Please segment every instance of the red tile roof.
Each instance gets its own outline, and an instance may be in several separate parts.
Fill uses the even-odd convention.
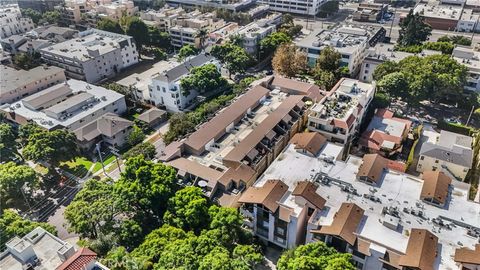
[[[89,249],[87,248],[82,248],[79,250],[69,258],[56,268],[56,270],[84,270],[87,265],[96,260],[97,254]]]

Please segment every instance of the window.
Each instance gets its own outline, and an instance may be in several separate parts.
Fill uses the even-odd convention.
[[[157,85],[156,87],[158,91],[160,91],[160,87]]]
[[[439,160],[435,160],[435,163],[439,163]]]
[[[119,109],[114,109],[114,112],[117,112],[118,110]]]
[[[369,63],[366,63],[365,67],[368,68],[369,67]]]
[[[164,87],[162,87],[163,92],[166,92],[166,88]]]
[[[277,227],[276,226],[276,231],[278,235],[284,236],[285,234],[285,230],[283,228]]]
[[[421,155],[420,160],[424,160],[424,156],[422,156]]]
[[[436,171],[437,169],[436,165],[435,167],[434,165],[432,168],[432,171]]]

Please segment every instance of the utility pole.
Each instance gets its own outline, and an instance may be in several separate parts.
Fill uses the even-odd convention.
[[[472,106],[472,108],[468,118],[465,125],[468,126],[469,122],[470,122],[471,118],[472,115],[474,110],[474,106]]]
[[[100,149],[100,143],[97,143],[96,145],[96,149],[100,159],[101,165],[102,163],[102,168],[105,175],[107,176],[105,169],[105,167],[103,161],[103,160]]]
[[[391,23],[390,28],[389,35],[390,41],[391,39],[391,35],[392,31],[395,18],[396,14],[396,9],[394,9],[394,10]]]
[[[112,151],[111,152],[115,157],[118,168],[121,174],[121,169],[120,164],[118,158],[119,156],[120,158],[120,154],[118,153],[118,149],[114,148],[116,147],[111,146],[108,148]]]

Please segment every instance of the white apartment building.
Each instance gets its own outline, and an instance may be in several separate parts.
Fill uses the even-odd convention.
[[[322,29],[315,29],[305,37],[295,42],[297,46],[307,53],[308,64],[313,67],[322,50],[327,47],[331,47],[341,54],[341,61],[342,65],[347,66],[352,76],[354,76],[358,73],[360,66],[367,54],[367,49],[372,46],[374,46],[385,37],[386,30],[382,27],[378,28],[370,26],[364,27],[356,27],[340,25],[340,26],[328,30]]]
[[[105,0],[102,2],[93,2],[90,7],[90,8],[85,14],[85,21],[94,28],[98,21],[103,18],[108,18],[117,21],[125,14],[127,16],[134,16],[138,11],[138,7],[135,6],[133,0],[119,0],[115,1],[109,0]]]
[[[276,27],[281,23],[282,15],[278,13],[273,13],[275,14],[271,14],[265,18],[255,21],[239,29],[236,34],[242,37],[243,42],[243,46],[248,53],[254,55],[256,54],[259,46],[259,42],[267,36],[276,31]]]
[[[64,82],[66,79],[63,69],[56,67],[41,66],[28,70],[16,70],[6,66],[0,65],[0,105],[7,103],[12,103],[25,97],[57,84]]]
[[[31,19],[22,16],[20,9],[17,4],[10,4],[8,5],[0,5],[0,39],[6,38],[12,35],[24,33],[29,31],[33,29],[34,25]]]
[[[90,29],[79,33],[77,38],[60,43],[41,49],[40,52],[42,59],[48,63],[65,69],[67,77],[85,81],[92,83],[100,81],[106,78],[113,77],[123,69],[139,62],[139,54],[134,41],[132,37],[124,35],[94,29]]]
[[[462,10],[462,14],[457,24],[457,26],[456,30],[462,32],[474,32],[472,31],[479,32],[480,30],[480,25],[478,25],[478,21],[480,16],[478,13],[474,13],[472,9],[469,9],[465,8]]]
[[[358,128],[362,122],[365,112],[374,96],[376,88],[374,83],[372,84],[364,83],[354,79],[342,78],[331,90],[323,101],[314,105],[310,110],[308,117],[308,129],[314,132],[318,132],[325,136],[328,140],[342,144],[348,144],[356,133]]]
[[[167,4],[178,7],[179,6],[190,8],[203,7],[224,9],[236,12],[241,11],[256,4],[254,0],[219,0],[215,1],[203,0],[166,0]]]
[[[430,170],[437,171],[443,171],[461,180],[465,179],[468,172],[472,167],[473,158],[472,141],[472,137],[454,133],[442,130],[439,135],[433,138],[429,138],[427,142],[423,143],[419,155],[418,163],[416,168],[418,172],[422,172]]]
[[[274,11],[291,13],[303,15],[315,15],[319,13],[321,9],[320,10],[321,5],[327,2],[329,0],[289,0],[285,1],[269,0],[258,0],[257,2],[261,4],[269,5],[270,9]]]
[[[214,57],[203,54],[192,57],[170,69],[166,70],[161,74],[153,78],[149,87],[150,97],[150,102],[157,106],[165,106],[166,110],[174,112],[178,112],[183,110],[192,104],[198,95],[197,91],[190,91],[188,96],[183,95],[180,82],[183,77],[188,76],[191,68],[201,66],[212,63],[216,65],[220,71],[220,64]]]
[[[168,31],[169,28],[176,25],[177,18],[188,16],[186,11],[182,7],[177,8],[166,6],[159,10],[149,10],[140,12],[140,17],[147,25],[154,26],[164,31]]]
[[[452,56],[456,61],[465,65],[468,69],[467,83],[464,87],[465,90],[476,91],[480,91],[480,52],[477,47],[474,48],[470,47],[457,45],[452,52]]]
[[[5,115],[7,119],[17,124],[22,125],[31,121],[48,130],[62,128],[66,128],[73,131],[88,123],[95,121],[104,114],[108,113],[123,114],[126,110],[126,105],[124,96],[116,92],[97,86],[92,85],[82,81],[70,79],[67,82],[58,84],[10,104],[4,104],[0,109]]]
[[[480,234],[480,205],[468,199],[470,185],[450,178],[441,172],[425,172],[419,178],[394,169],[392,162],[374,154],[361,158],[352,155],[345,161],[330,159],[319,156],[312,157],[297,151],[290,144],[255,183],[255,184],[244,192],[239,200],[243,204],[241,211],[245,217],[245,223],[260,239],[283,248],[291,248],[303,244],[318,241],[322,241],[341,252],[351,253],[355,267],[362,270],[451,269],[479,269],[477,268],[462,268],[461,263],[468,266],[468,262],[479,265],[480,249],[476,248]],[[476,260],[469,260],[460,254],[463,248],[471,252],[477,250]],[[375,179],[369,183],[362,180],[365,175]]]
[[[439,54],[442,52],[430,50],[422,50],[422,52],[418,54],[411,53],[399,51],[394,51],[394,44],[378,43],[375,47],[370,47],[367,51],[367,55],[363,61],[360,68],[359,79],[364,82],[372,82],[374,72],[377,66],[386,61],[391,61],[398,62],[409,56],[419,55],[423,57],[429,55]]]

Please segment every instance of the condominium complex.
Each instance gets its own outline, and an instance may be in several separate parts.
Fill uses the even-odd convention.
[[[37,227],[21,238],[16,236],[5,243],[6,249],[0,255],[0,269],[10,270],[23,269],[51,269],[64,270],[71,269],[94,270],[108,270],[108,268],[97,261],[97,254],[87,248],[83,248],[77,249],[69,243],[62,240],[40,227]]]
[[[315,15],[319,13],[321,9],[320,8],[323,4],[327,2],[327,0],[289,0],[285,1],[269,0],[258,0],[257,3],[264,4],[269,6],[271,10],[280,12],[284,12],[302,15]]]
[[[17,4],[9,4],[7,5],[0,5],[0,38],[3,39],[13,35],[27,32],[33,29],[34,25],[31,19],[23,16]]]
[[[467,81],[466,85],[464,86],[465,90],[476,91],[480,91],[480,52],[477,47],[474,48],[470,47],[457,45],[454,49],[452,53],[452,57],[458,62],[464,65],[468,68],[468,72]]]
[[[181,7],[178,8],[167,6],[157,10],[149,10],[140,12],[140,17],[147,25],[156,27],[163,31],[168,31],[168,29],[176,24],[177,19],[182,18],[189,17],[188,13]]]
[[[430,136],[426,142],[422,144],[419,155],[419,158],[417,166],[417,171],[422,172],[430,170],[437,171],[443,171],[448,174],[453,178],[457,178],[461,180],[465,179],[468,172],[472,167],[473,158],[472,141],[472,137],[450,132],[443,130],[436,136]]]
[[[244,94],[233,101],[230,105],[219,112],[207,122],[197,127],[196,131],[188,135],[185,140],[171,144],[166,148],[164,153],[159,153],[158,158],[177,169],[180,184],[185,184],[189,183],[202,188],[207,196],[222,205],[235,206],[242,191],[247,187],[251,186],[255,180],[281,152],[292,136],[304,128],[306,117],[304,100],[311,100],[306,95],[317,96],[322,96],[321,90],[313,86],[306,90],[304,84],[294,80],[286,79],[281,82],[289,88],[277,88],[273,82],[276,78],[271,78],[265,81],[258,81]]]
[[[342,144],[348,144],[354,136],[363,120],[364,115],[374,96],[375,92],[375,84],[364,83],[353,79],[343,78],[335,85],[324,100],[315,104],[310,110],[308,117],[308,129],[312,131],[318,132],[325,136],[328,140]]]
[[[71,79],[63,83],[57,84],[39,92],[26,97],[19,101],[9,104],[4,104],[0,109],[5,115],[7,119],[18,125],[23,125],[30,122],[34,122],[44,129],[51,130],[61,128],[66,128],[72,131],[98,119],[107,113],[123,114],[126,110],[126,105],[124,96],[116,92],[97,86],[91,85],[85,82]]]
[[[341,252],[351,253],[353,262],[357,269],[373,270],[394,269],[459,269],[459,264],[476,263],[467,255],[474,255],[480,234],[479,207],[477,203],[468,200],[469,185],[450,178],[442,172],[424,172],[420,177],[403,174],[404,166],[375,154],[369,154],[361,158],[351,156],[345,161],[321,155],[322,151],[327,151],[328,143],[315,157],[297,151],[292,143],[270,166],[251,188],[247,189],[238,201],[244,204],[240,210],[246,217],[245,225],[250,227],[255,235],[264,241],[286,249],[310,242],[321,241]]]
[[[375,27],[371,26],[361,27],[341,25],[328,30],[322,29],[315,29],[309,34],[302,38],[298,38],[295,43],[299,47],[307,54],[308,62],[309,66],[314,66],[322,50],[327,47],[331,47],[341,54],[341,61],[343,66],[347,66],[352,75],[356,75],[360,68],[360,66],[367,54],[367,49],[372,46],[375,46],[378,42],[382,41],[385,36],[386,30],[382,27]]]
[[[79,33],[77,38],[60,43],[41,49],[40,52],[43,60],[48,63],[65,69],[67,77],[86,81],[92,83],[114,76],[125,68],[131,66],[139,61],[139,54],[134,41],[132,37],[124,35],[94,29],[90,29]]]
[[[13,103],[25,97],[43,90],[52,86],[63,82],[66,80],[64,70],[60,68],[52,66],[41,66],[28,70],[17,70],[6,66],[0,65],[1,82],[0,87],[0,105],[7,103]]]
[[[190,70],[195,67],[199,67],[208,64],[214,64],[220,71],[220,64],[214,57],[203,54],[194,56],[181,63],[179,63],[172,68],[166,69],[155,77],[151,79],[151,83],[148,88],[149,92],[149,99],[151,103],[157,106],[164,106],[168,111],[177,112],[184,110],[194,103],[195,99],[199,93],[194,90],[189,91],[188,95],[185,94],[181,87],[181,79],[190,74]]]
[[[260,41],[270,34],[276,31],[277,26],[281,23],[282,15],[278,13],[273,13],[264,18],[251,23],[245,26],[240,28],[236,34],[242,37],[243,46],[248,53],[255,55],[258,51]]]

